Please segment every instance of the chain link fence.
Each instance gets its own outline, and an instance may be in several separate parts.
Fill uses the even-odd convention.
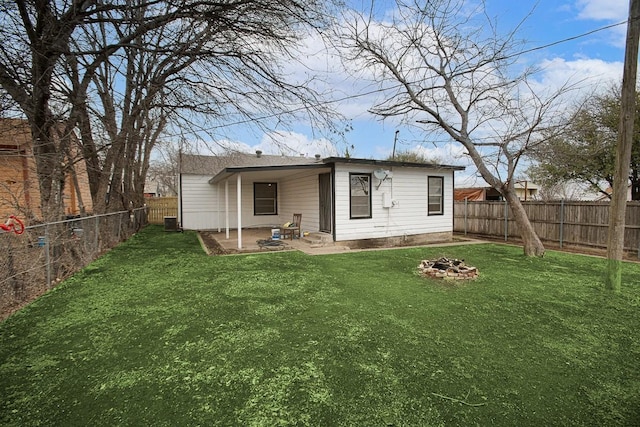
[[[62,221],[25,227],[22,234],[0,230],[0,319],[4,318],[45,292],[67,277],[78,271],[109,249],[128,238],[147,223],[147,212],[145,207],[132,210],[87,217],[75,217]]]

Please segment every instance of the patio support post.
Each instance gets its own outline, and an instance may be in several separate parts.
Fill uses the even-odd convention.
[[[226,237],[227,241],[230,237],[229,226],[229,179],[225,180],[225,221],[226,233]]]
[[[242,191],[241,187],[242,183],[241,175],[239,172],[237,175],[237,229],[238,241],[237,243],[238,249],[242,249],[242,221],[241,223],[242,209],[241,203],[242,197]]]
[[[217,232],[220,233],[221,231],[221,207],[220,209],[221,203],[221,194],[222,190],[221,188],[221,184],[220,181],[217,185],[217,202],[216,200],[217,212],[216,210],[217,216],[216,220],[217,224]]]

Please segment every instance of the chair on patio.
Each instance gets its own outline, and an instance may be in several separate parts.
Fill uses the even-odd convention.
[[[301,222],[302,214],[294,213],[293,216],[293,220],[288,227],[281,227],[282,233],[282,238],[285,239],[287,235],[290,235],[292,240],[295,238],[297,233],[297,238],[301,238]]]

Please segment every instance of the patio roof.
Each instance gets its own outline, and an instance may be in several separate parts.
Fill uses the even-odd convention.
[[[369,164],[368,165],[391,167],[411,167],[420,168],[443,169],[447,169],[460,171],[465,170],[464,166],[447,165],[432,163],[423,163],[399,161],[383,160],[368,159],[345,157],[329,157],[322,160],[325,164],[338,163]]]
[[[208,181],[211,185],[225,180],[237,173],[246,172],[273,171],[287,171],[314,168],[324,168],[336,163],[351,164],[363,164],[384,167],[406,167],[457,170],[458,171],[465,170],[464,166],[447,165],[430,163],[419,163],[411,162],[339,157],[329,157],[322,159],[318,156],[314,158],[303,157],[281,156],[263,155],[259,156],[243,155],[244,156],[234,157],[226,160],[227,165],[216,171],[214,176]]]
[[[234,166],[225,168],[208,181],[211,184],[215,184],[223,181],[238,173],[247,172],[288,172],[294,170],[308,169],[327,168],[328,165],[321,163],[317,163],[282,165],[260,166]]]

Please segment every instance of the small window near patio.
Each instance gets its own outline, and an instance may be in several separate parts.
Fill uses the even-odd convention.
[[[254,215],[277,215],[277,183],[254,183]]]
[[[371,174],[358,174],[352,173],[350,176],[350,218],[354,219],[359,218],[372,218],[371,209]]]
[[[428,215],[442,215],[444,212],[444,202],[443,191],[444,177],[436,177],[428,176]]]

